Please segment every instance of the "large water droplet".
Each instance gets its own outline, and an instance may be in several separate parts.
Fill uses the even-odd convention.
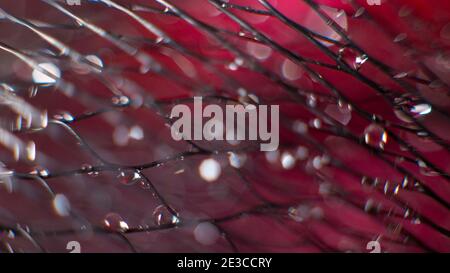
[[[38,65],[42,70],[42,72],[38,69],[34,69],[32,73],[32,78],[34,83],[39,84],[46,84],[50,85],[55,83],[57,79],[61,77],[61,72],[59,68],[55,65],[52,63],[42,63]]]
[[[364,131],[364,139],[366,144],[383,149],[388,140],[388,135],[384,128],[377,124],[370,124]]]
[[[155,208],[155,209],[153,213],[153,218],[154,222],[157,226],[166,225],[176,224],[180,222],[179,221],[178,215],[173,215],[169,209],[164,205],[160,205]]]
[[[118,213],[108,213],[105,217],[103,221],[104,226],[107,230],[115,232],[124,232],[128,230],[129,229],[128,225]]]

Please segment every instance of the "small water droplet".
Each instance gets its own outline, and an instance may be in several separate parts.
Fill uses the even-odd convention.
[[[67,123],[73,122],[74,120],[74,118],[71,113],[64,111],[65,112],[61,112],[55,115],[54,114],[54,119]]]
[[[292,169],[295,165],[295,158],[291,153],[287,152],[283,152],[281,156],[281,164],[284,169]]]
[[[137,172],[133,170],[125,170],[120,172],[118,176],[118,177],[120,184],[124,185],[129,186],[133,185],[142,179],[142,176]]]
[[[35,175],[39,175],[39,176],[44,178],[49,176],[49,174],[50,174],[48,169],[41,167],[37,167],[29,174]]]
[[[232,152],[229,152],[228,155],[229,162],[232,167],[236,168],[240,168],[244,165],[247,158],[248,157],[244,154],[240,154]]]
[[[364,7],[360,7],[355,13],[353,16],[355,18],[357,18],[361,16],[365,13],[365,9]]]
[[[113,104],[117,106],[124,107],[129,105],[131,101],[129,97],[124,95],[120,95],[116,96],[113,96],[111,100]]]
[[[388,140],[388,137],[387,133],[384,128],[377,124],[369,124],[364,131],[364,139],[366,144],[383,149],[384,149],[385,146]]]
[[[296,158],[300,160],[304,160],[308,158],[309,153],[308,148],[307,148],[303,146],[299,146],[296,151],[295,156]]]
[[[115,232],[124,232],[128,230],[129,226],[128,225],[118,213],[108,213],[105,217],[103,221],[104,226],[107,230]]]
[[[320,119],[316,118],[314,119],[310,122],[310,124],[311,126],[317,129],[320,129],[322,125],[322,121]]]
[[[401,72],[393,76],[393,78],[398,79],[404,78],[408,76],[408,73],[406,72]]]
[[[420,173],[423,175],[431,177],[437,176],[441,175],[439,173],[435,171],[430,167],[423,161],[421,160],[417,160],[417,165],[418,165],[420,169]]]
[[[394,42],[397,43],[402,41],[406,39],[408,35],[406,33],[402,33],[398,35],[394,38]]]
[[[343,61],[344,62],[348,65],[355,70],[359,70],[362,66],[368,59],[368,55],[362,54],[356,50],[352,48],[348,47],[343,47],[339,49],[338,56],[339,60]]]

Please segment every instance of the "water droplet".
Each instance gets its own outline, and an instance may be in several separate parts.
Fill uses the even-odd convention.
[[[352,117],[352,115],[351,108],[347,106],[349,105],[343,104],[342,106],[334,104],[329,104],[325,109],[325,113],[326,113],[335,120],[340,123],[344,125],[347,125],[350,121]]]
[[[29,174],[35,175],[39,175],[39,176],[44,178],[49,176],[49,172],[48,169],[41,167],[37,167]]]
[[[402,188],[406,188],[408,186],[409,180],[408,176],[405,176],[402,181]]]
[[[295,156],[296,158],[300,160],[304,160],[308,158],[309,152],[307,148],[303,146],[299,146],[296,151]]]
[[[397,43],[402,41],[406,39],[408,35],[406,33],[402,33],[398,35],[394,38],[394,42]]]
[[[215,244],[220,237],[220,232],[218,228],[213,224],[209,222],[203,222],[198,224],[195,228],[193,232],[195,240],[201,244],[204,245],[211,245]]]
[[[108,213],[105,217],[103,221],[104,226],[107,230],[115,232],[124,232],[128,230],[129,228],[128,224],[127,224],[119,214],[115,213]]]
[[[301,121],[295,121],[292,126],[294,131],[300,134],[306,134],[308,131],[308,125]]]
[[[273,164],[277,162],[280,155],[278,150],[274,151],[269,151],[265,153],[265,157],[268,162]]]
[[[41,63],[37,66],[41,68],[43,72],[42,72],[38,69],[34,69],[32,73],[32,78],[34,83],[39,84],[46,84],[51,85],[55,83],[57,79],[61,78],[61,72],[59,68],[55,65],[52,63]]]
[[[370,124],[364,131],[364,135],[365,143],[369,145],[383,149],[388,140],[388,136],[387,133],[384,128],[377,124]]]
[[[78,64],[73,65],[73,68],[76,73],[84,75],[85,74],[89,74],[90,71],[93,71],[97,73],[101,73],[103,68],[103,62],[98,56],[94,55],[87,55],[84,60]]]
[[[393,78],[398,79],[404,78],[408,76],[408,73],[406,72],[401,72],[393,76]]]
[[[310,107],[314,107],[313,108],[317,106],[317,98],[314,94],[309,94],[311,95],[308,95],[307,99],[307,103]]]
[[[281,164],[284,169],[292,169],[295,165],[295,161],[296,161],[294,157],[291,153],[287,152],[283,152],[281,156]]]
[[[285,59],[282,65],[281,69],[281,73],[283,76],[285,78],[290,81],[294,81],[300,79],[302,75],[303,71],[301,67],[295,63],[288,59]]]
[[[322,124],[322,121],[320,119],[316,118],[314,119],[310,122],[311,126],[317,129],[321,128]]]
[[[229,162],[232,167],[236,168],[240,168],[244,165],[247,158],[248,157],[244,154],[240,154],[232,152],[229,152],[228,155]]]
[[[208,182],[212,182],[218,179],[221,173],[221,167],[219,163],[214,159],[206,159],[201,162],[199,169],[198,168],[201,177]]]
[[[269,58],[272,53],[272,49],[268,46],[258,43],[252,42],[248,42],[246,48],[247,46],[247,49],[248,53],[257,59],[262,61],[267,59],[268,58]]]
[[[111,100],[114,105],[117,106],[124,107],[129,105],[131,101],[129,97],[123,95],[119,95],[117,96],[113,96]]]
[[[288,210],[288,214],[290,218],[297,222],[303,222],[311,218],[316,219],[321,219],[323,216],[323,212],[322,208],[318,207],[315,207],[311,208],[310,206],[306,205],[300,205],[296,207],[290,207]]]
[[[439,176],[440,174],[432,169],[432,168],[428,166],[425,162],[421,160],[417,160],[417,165],[418,165],[420,169],[420,173],[423,175],[431,177],[435,176]]]
[[[365,13],[365,9],[364,7],[360,7],[355,13],[353,16],[355,18],[357,18],[361,16]]]
[[[362,66],[368,59],[368,55],[362,54],[357,51],[356,50],[349,47],[343,47],[339,49],[338,56],[339,60],[343,61],[344,62],[355,70],[359,70]]]
[[[29,141],[26,147],[26,151],[27,159],[31,161],[34,161],[36,158],[36,146],[34,142],[33,141]]]
[[[123,170],[125,171],[121,171],[118,176],[119,182],[123,185],[129,186],[134,185],[134,184],[142,179],[142,176],[137,172],[133,170]]]
[[[154,222],[157,226],[166,225],[176,224],[180,222],[179,221],[178,215],[173,215],[168,208],[164,205],[160,205],[155,208],[155,209],[153,213],[153,218]]]
[[[54,114],[54,119],[67,123],[74,121],[74,117],[69,112],[63,111],[65,112],[61,112],[55,115]]]
[[[66,196],[63,194],[56,194],[53,200],[53,207],[56,213],[60,216],[68,216],[70,213],[71,208],[70,203]]]
[[[396,109],[394,112],[397,117],[401,120],[409,123],[413,122],[413,118],[419,118],[427,115],[432,112],[432,106],[428,104],[423,102],[420,98],[408,95],[404,95],[394,99],[395,105],[396,105]]]

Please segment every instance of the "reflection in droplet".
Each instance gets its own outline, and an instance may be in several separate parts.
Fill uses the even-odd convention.
[[[214,159],[206,159],[201,162],[201,163],[199,167],[199,172],[201,177],[205,180],[209,182],[212,182],[218,179],[221,173],[221,167],[219,163]]]
[[[164,225],[168,225],[175,224],[179,223],[179,219],[177,215],[173,215],[169,209],[164,205],[158,205],[153,212],[153,220],[155,224],[155,225],[159,226]]]
[[[70,214],[70,210],[71,208],[70,203],[66,196],[63,194],[56,194],[53,200],[53,207],[56,213],[60,216],[67,216]]]
[[[203,222],[198,224],[195,228],[193,232],[195,240],[198,242],[203,245],[213,245],[220,237],[220,232],[218,228],[213,224],[209,222]]]
[[[103,221],[104,226],[107,230],[115,232],[124,232],[128,230],[129,228],[128,224],[127,224],[119,214],[115,213],[108,213],[105,217]]]
[[[144,132],[141,126],[137,125],[133,126],[132,126],[129,131],[129,137],[136,140],[142,140],[144,137]]]
[[[364,131],[364,135],[365,143],[369,145],[383,149],[388,140],[388,136],[387,133],[384,128],[377,124],[369,124]]]

